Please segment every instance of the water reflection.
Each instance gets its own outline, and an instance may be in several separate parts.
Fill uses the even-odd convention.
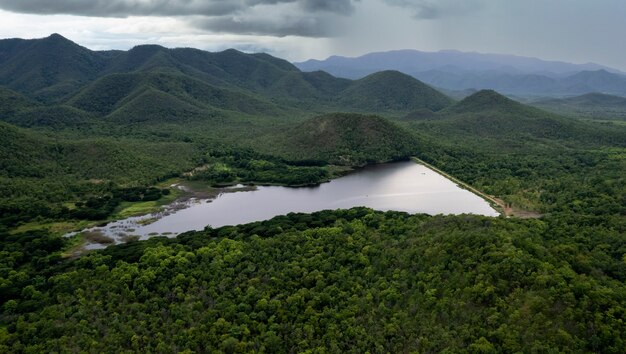
[[[188,207],[163,216],[157,214],[131,218],[112,223],[104,227],[91,229],[112,238],[118,243],[133,236],[143,239],[156,235],[174,235],[191,230],[201,230],[207,225],[218,227],[269,219],[275,216],[295,212],[312,212],[327,209],[349,208],[357,206],[364,206],[379,210],[394,210],[415,213],[442,214],[458,214],[469,213],[490,216],[499,215],[487,202],[469,191],[459,188],[456,184],[422,165],[408,161],[403,162],[373,166],[316,187],[298,188],[275,187],[259,187],[257,190],[222,194],[212,201],[204,200],[191,201]],[[144,222],[155,218],[159,220],[148,224]],[[101,246],[92,244],[93,249]]]

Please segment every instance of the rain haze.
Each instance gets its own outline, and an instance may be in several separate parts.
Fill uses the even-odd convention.
[[[424,51],[451,49],[489,53],[512,54],[578,63],[594,62],[626,71],[626,42],[622,39],[626,30],[626,2],[619,0],[588,1],[584,0],[512,0],[508,1],[478,0],[213,0],[204,1],[130,0],[85,1],[63,0],[0,0],[0,37],[39,38],[56,32],[90,49],[127,49],[139,44],[154,43],[169,47],[193,47],[213,51],[234,48],[249,52],[266,52],[295,62],[311,58],[323,59],[331,55],[358,56],[369,52],[399,49],[416,49]]]

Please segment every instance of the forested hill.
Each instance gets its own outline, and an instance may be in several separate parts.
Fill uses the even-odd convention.
[[[369,115],[335,113],[312,118],[283,133],[279,133],[274,139],[283,142],[273,151],[297,160],[305,156],[312,159],[340,165],[357,166],[403,159],[407,159],[419,151],[419,140],[409,131],[381,117]]]
[[[625,144],[621,129],[609,126],[599,126],[545,111],[518,102],[508,98],[492,90],[482,90],[471,95],[436,114],[435,124],[446,126],[445,130],[446,134],[450,134],[470,136],[478,136],[488,139],[493,139],[501,142],[508,139],[515,145],[536,143],[540,139],[557,140],[574,144],[581,144],[600,145],[604,142],[621,146]]]

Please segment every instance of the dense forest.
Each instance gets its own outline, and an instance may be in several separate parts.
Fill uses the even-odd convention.
[[[72,351],[107,352],[115,351],[204,352],[219,349],[225,352],[367,352],[492,352],[545,351],[622,353],[626,344],[624,314],[626,269],[623,221],[607,228],[608,218],[548,218],[544,220],[513,220],[472,216],[415,216],[394,212],[382,213],[359,208],[353,210],[289,215],[262,222],[180,235],[175,239],[160,238],[118,246],[62,263],[54,253],[64,241],[39,236],[36,240],[20,238],[13,249],[2,248],[4,269],[21,265],[3,284],[3,349],[11,352]],[[31,248],[38,248],[40,253],[28,254]]]
[[[0,40],[0,297],[0,352],[23,353],[58,352],[359,352],[493,352],[590,352],[623,353],[626,348],[626,181],[626,127],[617,121],[591,120],[545,112],[489,91],[479,91],[457,102],[409,76],[387,71],[353,81],[335,78],[323,72],[303,73],[286,61],[263,54],[245,54],[231,49],[220,53],[142,45],[128,51],[96,52],[79,46],[56,34],[42,40]],[[466,183],[500,199],[519,214],[535,218],[413,215],[360,208],[281,216],[266,221],[182,234],[175,238],[157,237],[78,254],[81,237],[66,238],[63,233],[127,215],[129,209],[173,201],[178,193],[167,181],[217,187],[241,183],[298,186],[322,183],[363,165],[407,159],[414,155]]]

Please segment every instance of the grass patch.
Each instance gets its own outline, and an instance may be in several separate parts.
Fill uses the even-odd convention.
[[[170,194],[162,197],[156,201],[132,202],[121,202],[116,211],[111,215],[111,219],[122,219],[134,216],[138,216],[158,212],[162,206],[169,204],[173,202],[184,192],[176,188],[170,188]]]
[[[63,235],[70,232],[94,226],[96,222],[84,220],[77,221],[34,221],[23,224],[11,230],[10,233],[13,234],[23,233],[41,230],[46,230],[54,235]]]
[[[147,214],[154,212],[158,210],[162,204],[158,203],[158,201],[147,201],[145,202],[122,202],[119,207],[120,210],[112,215],[113,218],[118,219]]]

